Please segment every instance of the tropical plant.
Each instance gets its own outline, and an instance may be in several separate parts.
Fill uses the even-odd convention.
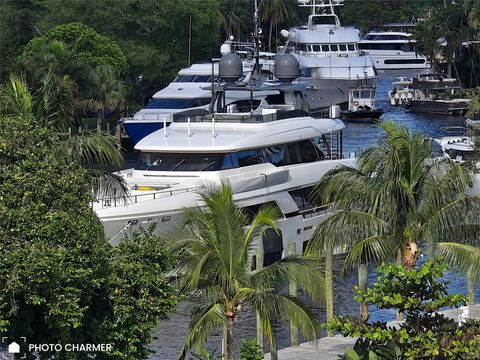
[[[110,173],[110,169],[119,167],[123,162],[123,154],[115,138],[106,132],[98,131],[72,133],[62,138],[57,137],[51,150],[57,157],[62,159],[67,163],[73,163],[87,168],[92,176],[94,195],[108,196],[112,195],[119,196],[126,194],[127,190],[124,184],[118,176]],[[57,133],[65,133],[70,122],[63,109],[56,102],[58,98],[57,87],[48,80],[52,77],[45,78],[41,88],[33,95],[27,85],[25,78],[12,75],[9,82],[0,89],[0,114],[17,118],[34,118],[38,125],[47,127]]]
[[[313,314],[298,298],[282,294],[274,288],[289,282],[294,283],[315,301],[322,297],[322,279],[318,270],[318,263],[311,258],[297,255],[288,256],[277,262],[256,271],[252,271],[251,253],[256,242],[261,236],[266,227],[276,229],[275,220],[278,215],[276,208],[269,206],[262,207],[250,222],[243,211],[235,205],[232,198],[233,190],[223,183],[219,188],[202,187],[199,192],[203,205],[183,210],[185,220],[181,227],[181,232],[176,231],[174,246],[174,252],[178,254],[180,260],[177,273],[181,275],[182,291],[198,297],[199,307],[191,320],[189,333],[179,356],[180,360],[185,358],[190,349],[203,345],[208,334],[219,328],[224,328],[224,360],[233,360],[234,346],[234,321],[240,314],[243,305],[247,303],[257,311],[263,324],[263,331],[272,348],[275,342],[272,330],[272,321],[280,316],[284,317],[293,322],[307,339],[316,339],[318,329]]]
[[[242,338],[242,343],[240,349],[240,360],[263,360],[264,356],[262,347],[260,346],[255,338],[249,340],[243,339]]]
[[[288,19],[289,14],[285,0],[272,0],[268,1],[263,1],[260,6],[261,16],[261,21],[269,23],[269,32],[268,43],[269,51],[273,50],[272,49],[272,35],[274,27]],[[277,36],[274,37],[277,38]]]
[[[357,360],[378,359],[392,360],[401,359],[413,360],[480,359],[480,321],[469,321],[460,326],[455,320],[447,318],[438,312],[442,307],[458,307],[466,304],[466,298],[458,294],[452,295],[447,293],[447,285],[439,280],[447,268],[446,264],[436,261],[428,260],[417,269],[406,269],[400,265],[383,265],[377,269],[379,277],[372,287],[364,291],[357,288],[358,295],[356,300],[374,304],[381,309],[395,309],[406,314],[406,320],[395,327],[388,327],[385,322],[368,323],[349,317],[338,318],[330,323],[330,328],[340,332],[345,336],[354,336],[359,338],[353,349],[347,350],[343,359]]]
[[[319,254],[330,254],[335,248],[347,252],[343,265],[343,272],[361,264],[373,264],[398,258],[406,268],[413,268],[423,246],[430,255],[440,254],[459,271],[466,273],[473,279],[480,279],[480,252],[478,245],[480,230],[478,215],[480,211],[480,199],[476,196],[469,196],[465,192],[473,183],[473,169],[469,163],[458,164],[446,158],[434,158],[430,140],[424,134],[415,134],[400,126],[390,123],[382,123],[379,127],[386,132],[376,146],[364,152],[358,161],[358,168],[341,166],[326,173],[315,187],[313,194],[319,203],[335,203],[335,212],[319,225],[309,245],[308,251]],[[333,312],[331,307],[327,314],[332,318]]]
[[[89,172],[73,162],[67,163],[54,152],[58,139],[52,130],[39,125],[35,117],[0,117],[0,246],[0,278],[0,336],[16,340],[25,335],[27,343],[62,344],[112,344],[111,350],[106,353],[56,351],[53,347],[38,354],[42,359],[83,359],[91,357],[124,359],[147,358],[153,329],[175,306],[178,294],[165,274],[174,266],[174,260],[165,242],[146,231],[137,233],[123,241],[118,247],[112,248],[105,238],[102,225],[91,208],[91,181]]]

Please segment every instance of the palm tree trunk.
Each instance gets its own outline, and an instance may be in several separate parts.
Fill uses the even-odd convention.
[[[468,299],[468,303],[469,305],[473,305],[475,302],[475,285],[474,278],[472,272],[472,270],[468,270],[467,275],[467,285]]]
[[[405,268],[409,269],[413,269],[415,265],[417,259],[418,251],[418,246],[416,242],[411,240],[407,244],[407,245],[404,250],[403,248],[402,260],[402,264]]]
[[[233,323],[234,319],[231,317],[227,317],[226,324],[225,329],[226,327],[225,336],[225,346],[226,344],[224,355],[224,359],[227,360],[234,360],[234,353],[233,332]]]
[[[325,286],[326,308],[326,315],[327,323],[332,321],[334,313],[333,308],[333,277],[332,273],[333,267],[333,249],[327,245],[325,253]],[[327,335],[332,337],[333,332],[327,329]]]
[[[264,341],[263,336],[263,324],[262,320],[260,316],[260,312],[256,309],[256,318],[257,338],[257,342],[263,350]],[[264,259],[263,244],[261,239],[260,241],[260,245],[257,247],[256,252],[256,269],[257,271],[263,268]]]
[[[363,291],[366,291],[367,287],[368,279],[367,280],[368,274],[368,268],[366,264],[359,264],[358,269],[358,279],[359,289]],[[366,321],[368,317],[368,308],[367,303],[364,302],[360,303],[360,317],[362,321]]]
[[[290,320],[290,330],[291,342],[291,346],[297,346],[299,345],[298,340],[298,328],[294,324],[292,320]],[[289,295],[295,297],[297,297],[297,287],[296,283],[290,281],[289,286]],[[288,246],[288,254],[291,255],[295,255],[296,253],[296,246],[295,242],[290,242]]]

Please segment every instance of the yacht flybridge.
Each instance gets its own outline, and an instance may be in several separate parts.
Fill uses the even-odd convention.
[[[311,202],[310,193],[317,180],[329,170],[339,165],[354,164],[355,159],[342,159],[342,130],[346,127],[340,119],[316,119],[306,115],[302,108],[302,84],[274,83],[254,84],[247,86],[233,83],[232,77],[222,75],[229,83],[225,86],[242,87],[248,92],[263,91],[267,88],[277,100],[249,109],[247,103],[241,108],[232,108],[222,103],[224,92],[223,86],[218,86],[214,96],[213,113],[204,116],[178,121],[145,137],[134,147],[142,153],[135,168],[119,172],[126,182],[131,193],[127,200],[112,198],[97,199],[93,207],[104,226],[105,232],[112,244],[118,243],[124,234],[152,223],[157,223],[157,229],[161,232],[181,219],[182,208],[198,205],[200,200],[195,191],[202,185],[228,183],[233,188],[235,202],[250,214],[255,213],[265,203],[275,204],[283,215],[276,221],[281,233],[268,233],[262,238],[266,262],[281,258],[288,242],[295,242],[299,252],[311,237],[315,227],[326,215],[327,206],[315,207]],[[285,81],[294,78],[295,58],[290,54],[284,54],[277,59],[276,77]],[[227,72],[231,64],[235,67],[235,54],[227,57]]]
[[[298,80],[308,82],[307,94],[309,103],[312,109],[321,109],[340,104],[347,105],[349,89],[363,85],[372,86],[376,84],[377,77],[372,58],[367,54],[359,50],[358,45],[360,38],[358,29],[351,27],[343,27],[334,11],[335,6],[343,5],[341,0],[298,0],[299,6],[311,8],[311,14],[308,19],[307,26],[293,28],[288,31],[282,29],[282,35],[288,38],[284,51],[293,53],[299,61],[302,76]]]

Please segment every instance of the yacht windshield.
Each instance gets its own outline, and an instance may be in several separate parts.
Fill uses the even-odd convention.
[[[165,171],[212,171],[217,169],[223,154],[193,153],[146,153],[142,153],[135,167],[136,170]]]
[[[208,105],[211,99],[209,98],[191,98],[189,99],[153,99],[144,107],[147,109],[182,109],[191,108]]]

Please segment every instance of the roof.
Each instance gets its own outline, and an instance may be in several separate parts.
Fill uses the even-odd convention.
[[[147,136],[137,143],[135,149],[146,152],[230,152],[245,149],[256,148],[297,141],[303,139],[308,139],[316,137],[345,128],[344,123],[338,119],[315,119],[311,117],[301,117],[262,123],[215,122],[215,136],[212,136],[212,123],[198,122],[192,122],[190,126],[191,136],[188,138],[188,123],[172,123],[167,129],[167,134],[165,138],[163,128]]]
[[[311,44],[327,44],[331,43],[335,44],[340,43],[356,43],[360,40],[359,31],[354,28],[341,27],[336,29],[331,32],[322,30],[310,30],[295,28],[290,30],[290,35],[289,40],[297,42]]]

